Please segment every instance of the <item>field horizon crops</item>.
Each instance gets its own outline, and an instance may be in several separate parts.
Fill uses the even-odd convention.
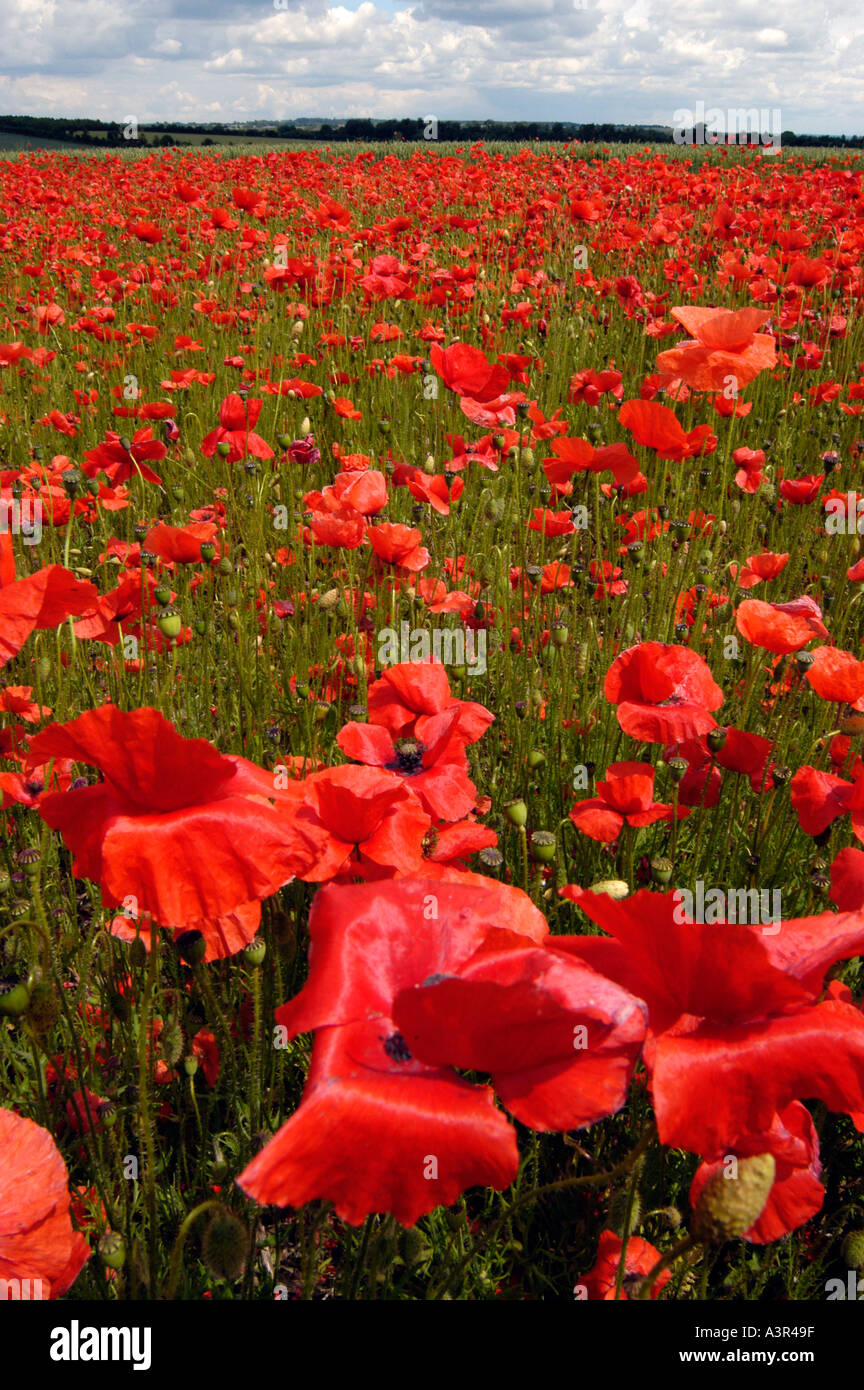
[[[0,666],[0,1281],[6,1297],[102,1300],[834,1301],[864,1294],[864,430],[864,183],[853,152],[476,145],[203,150],[30,152],[0,159]]]

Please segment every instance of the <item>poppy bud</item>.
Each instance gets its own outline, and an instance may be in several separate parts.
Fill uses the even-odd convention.
[[[126,1257],[125,1245],[121,1233],[114,1231],[104,1233],[98,1244],[98,1254],[103,1263],[109,1268],[116,1270],[122,1269],[125,1263]]]
[[[406,1265],[411,1268],[419,1264],[431,1254],[431,1247],[420,1230],[415,1226],[404,1229],[399,1242],[401,1256]]]
[[[282,450],[287,450],[293,441],[289,434],[282,433],[277,436],[277,443]]]
[[[856,1270],[864,1269],[864,1229],[859,1229],[848,1233],[843,1242],[842,1251],[843,1257],[849,1267]]]
[[[222,1210],[216,1212],[206,1229],[202,1243],[202,1258],[210,1274],[214,1277],[233,1281],[239,1279],[244,1271],[249,1250],[249,1236],[246,1226],[230,1212]]]
[[[212,562],[215,557],[215,544],[211,541],[206,541],[201,543],[200,552],[202,561],[206,563]]]
[[[528,810],[525,802],[521,799],[515,799],[505,804],[503,808],[505,814],[510,823],[514,826],[519,827],[523,827],[527,824],[528,814]]]
[[[248,943],[244,949],[244,956],[247,963],[252,966],[257,967],[263,964],[266,953],[266,943],[264,939],[260,937],[256,937]]]
[[[234,567],[232,562],[227,556],[223,556],[219,561],[217,567],[218,573],[222,575],[231,575],[234,571]]]
[[[0,982],[0,1017],[17,1018],[23,1015],[27,1011],[30,1000],[30,990],[26,981],[18,979],[8,979]]]
[[[173,1067],[179,1060],[182,1054],[184,1042],[184,1037],[182,1029],[176,1019],[169,1019],[164,1026],[158,1040],[160,1055],[169,1067]]]
[[[642,1211],[642,1204],[640,1195],[638,1191],[634,1192],[630,1213],[630,1219],[627,1223],[628,1190],[624,1188],[615,1194],[610,1205],[609,1214],[609,1227],[622,1238],[626,1232],[629,1236],[639,1227]]]
[[[742,1236],[760,1217],[768,1200],[775,1180],[776,1164],[773,1154],[767,1153],[739,1159],[737,1163],[737,1176],[728,1177],[724,1166],[708,1180],[699,1196],[691,1226],[691,1235],[702,1244],[721,1244],[728,1240]]]
[[[542,750],[536,749],[529,750],[526,760],[530,768],[534,769],[543,766],[546,761],[546,757]]]
[[[230,453],[230,449],[231,447],[229,442],[223,440],[216,444],[217,451],[221,457],[226,458]]]
[[[554,861],[557,845],[555,836],[552,832],[542,831],[536,831],[531,836],[530,842],[532,856],[537,862],[547,864]]]
[[[206,941],[202,933],[194,929],[184,932],[176,938],[175,944],[179,954],[184,961],[192,967],[200,965],[204,960],[206,953]]]
[[[193,624],[193,628],[196,634],[200,636],[205,636],[207,629],[206,622],[201,619],[197,619]]]
[[[683,758],[676,756],[669,760],[667,764],[668,769],[673,781],[676,785],[681,782],[688,769],[689,765],[688,761]]]
[[[590,891],[597,893],[602,893],[617,901],[624,899],[629,895],[629,887],[626,882],[619,880],[601,880],[590,885]]]
[[[707,747],[713,754],[723,750],[727,737],[727,731],[723,727],[709,730],[706,736]]]
[[[656,857],[651,859],[650,864],[651,875],[652,881],[666,886],[671,880],[674,867],[673,863],[670,859],[663,857]]]
[[[47,1035],[56,1024],[60,1015],[60,1003],[54,988],[46,982],[40,982],[35,985],[31,993],[28,1014],[28,1019],[35,1032],[40,1035]]]
[[[182,631],[182,618],[177,608],[167,607],[157,616],[157,624],[163,636],[170,639],[176,639]]]

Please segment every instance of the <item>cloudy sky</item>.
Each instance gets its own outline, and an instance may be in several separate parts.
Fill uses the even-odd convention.
[[[864,135],[864,9],[860,0],[787,0],[773,5],[761,0],[421,0],[347,0],[335,5],[323,0],[0,0],[0,113],[94,116],[111,120],[233,120],[311,116],[420,116],[671,123],[677,109],[755,107],[781,110],[781,127],[804,132]]]

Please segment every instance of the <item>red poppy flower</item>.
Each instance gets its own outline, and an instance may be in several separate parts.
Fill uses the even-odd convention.
[[[395,740],[383,725],[352,722],[345,725],[337,736],[337,744],[347,756],[367,765],[391,771],[401,778],[406,788],[416,796],[425,810],[435,819],[456,821],[468,814],[476,804],[477,792],[469,777],[464,745],[458,734],[459,707],[452,707],[428,720],[424,729],[424,739],[412,738]]]
[[[491,402],[506,391],[510,378],[506,367],[500,363],[491,364],[481,349],[462,343],[456,343],[444,350],[437,343],[431,346],[429,355],[432,365],[447,387],[461,397],[467,397],[476,402]]]
[[[400,991],[454,970],[474,952],[491,930],[502,927],[536,941],[544,938],[547,924],[525,895],[499,884],[482,888],[433,880],[413,879],[370,885],[323,888],[315,898],[309,918],[310,972],[301,994],[278,1010],[275,1018],[292,1035],[316,1029],[312,1064],[300,1108],[237,1179],[242,1188],[260,1203],[296,1206],[319,1197],[332,1201],[340,1218],[357,1225],[371,1212],[390,1212],[406,1226],[441,1203],[452,1203],[466,1187],[476,1184],[504,1188],[519,1169],[515,1131],[493,1104],[492,1090],[465,1082],[449,1067],[419,1063],[392,1022],[393,1002]]]
[[[831,881],[830,897],[841,912],[864,909],[864,851],[849,847],[838,852],[832,864],[830,873]]]
[[[680,742],[707,732],[717,726],[710,712],[723,703],[723,693],[714,681],[704,660],[687,647],[648,642],[629,649],[616,658],[606,675],[604,693],[609,702],[617,706],[618,722],[623,731],[633,737],[648,742]]]
[[[381,678],[370,685],[367,702],[368,716],[371,723],[381,725],[388,729],[394,738],[414,736],[424,742],[428,724],[436,715],[456,706],[459,711],[457,729],[460,740],[466,745],[476,742],[494,720],[494,715],[483,706],[475,702],[461,700],[452,695],[445,667],[438,661],[398,663],[385,669]]]
[[[671,409],[656,402],[633,399],[623,403],[619,412],[619,419],[623,427],[632,432],[638,443],[656,451],[659,458],[679,461],[704,452],[711,452],[716,445],[716,438],[712,435],[710,426],[697,426],[689,432],[685,432]]]
[[[819,835],[841,816],[850,812],[852,832],[864,844],[864,765],[855,768],[852,783],[831,773],[820,771],[808,765],[797,770],[790,783],[790,801],[798,816],[800,828],[808,835]]]
[[[753,494],[757,492],[762,484],[765,461],[765,453],[761,450],[752,450],[744,445],[733,451],[733,460],[737,467],[735,475],[735,481],[739,489],[749,494]]]
[[[833,647],[819,647],[812,652],[813,662],[806,672],[808,682],[820,698],[831,701],[847,703],[860,711],[864,711],[864,662],[857,660],[852,653]]]
[[[215,541],[218,534],[217,524],[210,522],[192,522],[183,527],[175,527],[162,522],[148,530],[143,543],[143,549],[156,555],[172,563],[193,564],[201,562],[201,546],[203,542]],[[219,559],[220,549],[217,541],[215,558]]]
[[[773,336],[756,331],[771,317],[771,311],[747,307],[733,311],[695,306],[673,307],[670,312],[692,336],[692,341],[682,342],[657,357],[657,369],[684,381],[696,391],[721,391],[731,376],[739,390],[748,384],[762,371],[776,364],[776,350]]]
[[[750,643],[778,655],[785,655],[799,650],[816,636],[828,637],[829,633],[822,620],[821,608],[807,595],[784,604],[773,604],[757,599],[742,600],[736,612],[736,624],[740,633]]]
[[[673,806],[653,802],[654,768],[649,763],[623,762],[610,765],[606,772],[607,781],[595,784],[599,796],[578,801],[570,811],[570,819],[577,828],[593,839],[608,843],[617,839],[625,824],[637,828],[677,818]],[[690,811],[680,807],[676,810],[678,819],[688,816]]]
[[[182,738],[157,710],[144,707],[127,714],[109,705],[88,711],[69,723],[51,725],[31,741],[28,768],[60,756],[98,768],[103,780],[98,784],[42,797],[39,813],[51,828],[59,831],[75,857],[74,872],[99,884],[107,907],[118,907],[130,896],[161,925],[193,927],[200,919],[217,918],[271,894],[311,863],[322,836],[296,826],[288,846],[281,817],[267,799],[278,797],[271,774],[240,757],[222,755],[205,740]]]
[[[864,914],[853,912],[786,920],[777,934],[765,934],[762,926],[688,921],[678,894],[642,891],[620,902],[571,885],[560,890],[613,938],[555,937],[554,947],[576,954],[648,1004],[649,1036],[645,1049],[661,1143],[691,1150],[712,1161],[733,1150],[745,1137],[765,1134],[793,1099],[821,1099],[829,1109],[846,1113],[864,1109],[864,1016],[851,1006],[831,1000],[819,1003],[825,971],[836,961],[860,954],[864,946]]]
[[[742,567],[736,572],[736,567],[731,567],[733,575],[737,580],[740,588],[748,589],[763,581],[777,577],[785,567],[789,559],[789,553],[777,554],[770,552],[764,552],[756,555],[749,556]]]
[[[824,478],[824,475],[807,475],[794,479],[782,479],[779,485],[779,493],[785,500],[794,505],[808,505],[815,501]]]
[[[403,989],[395,996],[391,1016],[412,1054],[422,1060],[488,1073],[503,1104],[520,1122],[536,1130],[569,1130],[587,1126],[619,1110],[624,1105],[645,1035],[645,1017],[642,1003],[589,967],[574,971],[575,960],[548,949],[527,947],[522,937],[502,931],[492,934],[453,973],[442,970]],[[554,948],[555,937],[546,940]]]
[[[78,579],[61,565],[51,565],[4,586],[0,591],[0,667],[5,666],[19,651],[33,631],[53,629],[71,616],[82,614],[95,606],[99,596],[94,584]]]
[[[137,431],[131,441],[122,442],[119,434],[109,431],[105,441],[94,448],[86,451],[81,467],[86,476],[93,478],[101,471],[106,473],[113,486],[119,486],[131,477],[141,477],[145,482],[161,485],[161,477],[146,465],[163,459],[167,452],[165,445],[153,438],[152,427],[148,426]]]
[[[300,836],[298,850],[302,854],[306,842],[316,843],[317,851],[311,863],[307,860],[296,876],[310,882],[323,882],[336,876],[380,878],[417,872],[422,868],[422,841],[432,821],[399,775],[376,767],[345,765],[312,774],[282,794],[291,801],[290,810],[283,811],[286,842],[291,843],[296,835]]]
[[[230,393],[222,402],[219,409],[219,426],[205,437],[201,445],[202,453],[207,457],[212,457],[220,443],[228,443],[227,463],[239,462],[249,456],[262,460],[273,458],[273,451],[262,437],[253,431],[262,407],[261,399],[244,399],[236,393]]]
[[[72,1286],[91,1253],[85,1239],[73,1229],[69,1215],[70,1199],[66,1166],[49,1132],[33,1122],[7,1109],[0,1109],[0,1279],[7,1284],[7,1297],[15,1297],[16,1286],[21,1296],[35,1300],[58,1298]],[[16,1281],[28,1281],[25,1292]]]
[[[771,778],[766,775],[769,757],[774,745],[771,740],[727,727],[723,747],[718,751],[709,750],[705,737],[689,739],[665,749],[663,755],[664,761],[669,762],[674,756],[685,760],[689,766],[678,784],[678,800],[685,806],[696,807],[702,804],[710,808],[718,803],[722,781],[720,768],[748,776],[753,791],[761,792],[772,788]]]
[[[614,1301],[623,1242],[622,1238],[611,1230],[606,1230],[601,1233],[595,1265],[588,1274],[581,1276],[579,1282],[586,1290],[588,1300]],[[619,1295],[620,1301],[629,1301],[629,1289],[652,1270],[662,1257],[661,1251],[640,1237],[629,1235],[625,1257],[625,1270]],[[650,1299],[657,1299],[671,1277],[671,1270],[664,1270],[658,1277],[651,1290]]]
[[[611,470],[616,486],[626,486],[633,482],[639,474],[639,463],[622,442],[595,448],[582,439],[563,438],[553,440],[549,446],[556,458],[543,461],[544,471],[549,482],[558,485],[568,482],[573,475],[585,471],[598,473]]]
[[[367,526],[366,533],[369,541],[377,556],[383,561],[410,572],[417,572],[425,568],[430,562],[429,551],[420,544],[422,537],[420,530],[397,523],[383,523],[376,526]]]

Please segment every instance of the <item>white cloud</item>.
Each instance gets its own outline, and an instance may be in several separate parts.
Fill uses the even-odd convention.
[[[143,119],[373,115],[503,118],[671,123],[674,110],[702,102],[722,109],[768,105],[781,107],[784,127],[819,132],[864,133],[864,29],[858,0],[833,0],[830,13],[805,0],[786,0],[775,18],[759,0],[689,0],[686,7],[653,0],[484,0],[342,0],[285,0],[284,9],[267,0],[0,0],[0,33],[5,75],[0,81],[0,104],[7,111],[117,118],[133,107]]]

